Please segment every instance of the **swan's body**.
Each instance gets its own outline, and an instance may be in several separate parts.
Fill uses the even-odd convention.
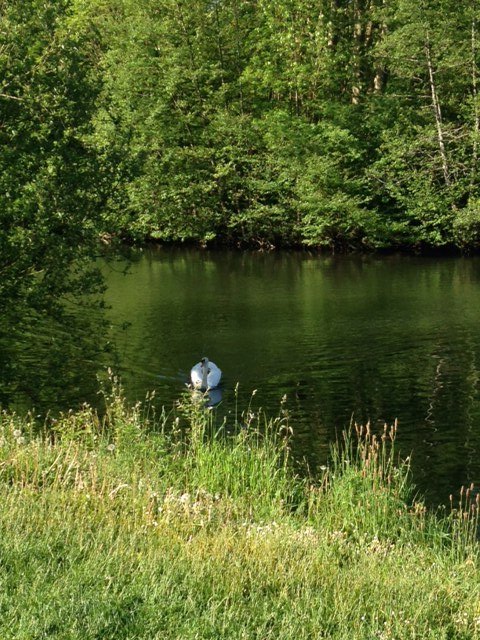
[[[191,370],[191,381],[194,388],[206,391],[213,389],[219,385],[222,373],[220,369],[214,363],[209,361],[208,358],[202,358],[200,362],[193,366]]]

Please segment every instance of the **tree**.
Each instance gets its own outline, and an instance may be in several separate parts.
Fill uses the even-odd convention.
[[[384,108],[396,113],[396,118],[383,130],[379,158],[373,168],[372,174],[381,190],[385,189],[403,215],[403,239],[410,243],[423,243],[437,246],[456,242],[454,229],[461,230],[460,221],[467,219],[463,210],[473,211],[472,204],[478,193],[475,156],[478,142],[477,80],[476,9],[473,3],[458,4],[448,0],[431,0],[415,3],[408,0],[399,0],[385,16],[389,31],[378,51],[388,60],[389,80],[383,103]]]
[[[105,197],[106,182],[96,157],[85,141],[99,88],[99,80],[94,71],[93,48],[96,36],[81,19],[81,2],[76,5],[68,0],[6,0],[0,19],[0,142],[0,295],[3,305],[25,302],[46,308],[67,292],[93,290],[100,283],[90,269],[85,270],[83,260],[91,257],[101,224],[97,213]]]

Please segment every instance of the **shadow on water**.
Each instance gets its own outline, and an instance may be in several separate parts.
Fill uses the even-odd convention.
[[[99,400],[98,393],[99,387],[98,374],[102,368],[101,362],[115,362],[115,353],[108,339],[108,326],[101,308],[79,304],[75,311],[57,309],[53,314],[40,313],[30,309],[22,309],[21,313],[5,310],[0,321],[0,405],[20,413],[33,410],[39,416],[56,413],[66,409],[74,409],[87,402],[95,406]]]

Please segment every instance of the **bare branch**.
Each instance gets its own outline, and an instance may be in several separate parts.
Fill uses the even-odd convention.
[[[21,101],[23,101],[23,98],[17,96],[9,95],[11,94],[0,93],[0,98],[4,98],[12,100]]]

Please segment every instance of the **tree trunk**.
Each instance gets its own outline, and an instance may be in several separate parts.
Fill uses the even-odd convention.
[[[377,58],[374,69],[373,87],[374,93],[382,93],[385,85],[385,81],[386,73],[385,66],[382,60]],[[381,24],[378,30],[379,35],[378,37],[378,41],[382,42],[387,33],[387,26],[383,18]],[[382,0],[381,8],[385,8],[385,0]]]
[[[448,187],[451,184],[449,168],[445,147],[442,123],[442,115],[436,85],[431,53],[431,47],[428,35],[425,45],[425,53],[428,70],[432,103],[437,131],[437,137],[443,172],[445,183]]]
[[[335,49],[336,42],[334,26],[334,18],[336,14],[337,9],[335,0],[330,0],[329,12],[326,25],[327,39],[327,47],[331,50]]]
[[[362,14],[358,0],[354,0],[353,5],[353,53],[352,57],[353,69],[353,79],[351,91],[351,98],[352,104],[358,104],[359,102],[362,89],[361,64],[362,46],[362,38],[363,34],[362,23]]]
[[[240,42],[241,32],[239,15],[238,11],[239,7],[237,2],[233,2],[232,5],[233,6],[235,30],[236,65],[238,86],[238,95],[240,112],[243,116],[244,110],[244,99],[242,79],[242,69],[241,62],[242,58],[240,46]]]
[[[476,177],[476,168],[478,156],[478,141],[480,126],[480,119],[477,98],[478,98],[477,83],[477,77],[476,54],[477,45],[476,41],[477,37],[476,32],[476,19],[474,14],[472,18],[471,33],[472,74],[472,91],[474,114],[474,124],[472,152],[472,163],[470,187],[470,191],[472,191]],[[474,1],[474,9],[476,4]]]

